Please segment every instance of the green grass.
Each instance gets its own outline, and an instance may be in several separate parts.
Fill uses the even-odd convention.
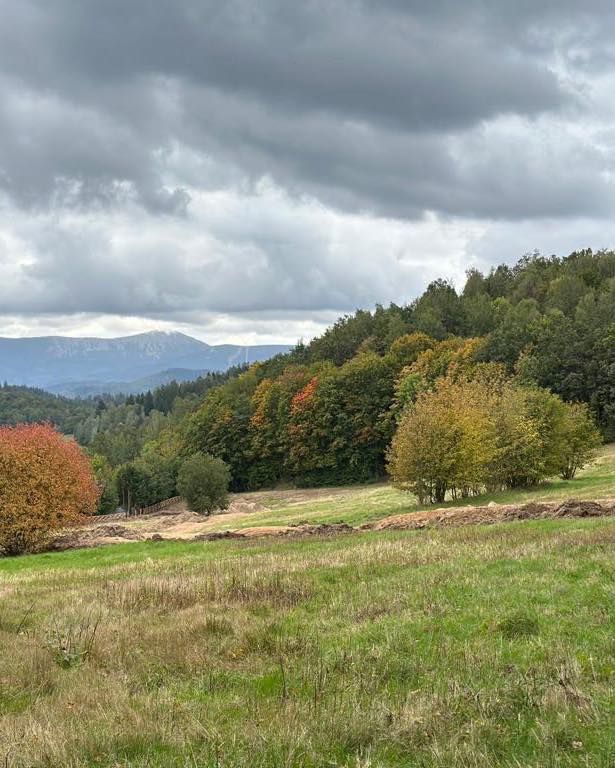
[[[497,526],[341,536],[330,539],[138,543],[0,561],[0,765],[12,768],[111,766],[239,768],[326,768],[389,768],[615,766],[615,519],[514,522]]]
[[[615,519],[532,521],[495,526],[392,533],[368,533],[324,539],[197,542],[141,542],[0,560],[0,766],[15,768],[61,766],[80,768],[204,766],[214,768],[325,768],[389,768],[615,766]],[[419,508],[412,497],[385,485],[373,485],[289,496],[273,492],[251,496],[268,508],[233,520],[233,527],[344,521],[354,525]],[[596,463],[570,482],[554,480],[536,489],[474,498],[471,504],[614,496],[615,448],[609,445]],[[210,522],[217,528],[230,527],[223,514]]]
[[[406,513],[430,508],[426,506],[420,506],[413,495],[396,489],[389,485],[369,485],[319,491],[316,495],[307,494],[305,499],[289,503],[284,493],[260,492],[253,494],[242,494],[243,499],[258,501],[267,508],[231,521],[223,515],[215,516],[210,522],[210,530],[236,529],[257,526],[293,525],[301,522],[320,523],[344,522],[356,526],[392,515]],[[574,480],[566,481],[556,478],[542,484],[536,488],[487,494],[467,500],[448,501],[442,506],[484,505],[492,501],[503,504],[533,501],[555,501],[569,498],[595,499],[615,496],[615,443],[602,449],[597,461],[591,466],[580,472]]]

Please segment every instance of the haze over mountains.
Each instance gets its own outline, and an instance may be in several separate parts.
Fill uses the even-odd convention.
[[[206,371],[223,371],[233,366],[264,360],[289,350],[289,345],[262,345],[250,347],[234,345],[213,346],[179,332],[154,331],[120,338],[77,338],[56,336],[25,338],[0,338],[0,379],[9,383],[41,388],[58,394],[73,396],[86,396],[109,392],[133,393],[150,389],[173,379],[190,381]]]

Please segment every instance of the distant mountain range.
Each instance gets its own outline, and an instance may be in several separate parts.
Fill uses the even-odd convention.
[[[38,387],[54,393],[72,396],[88,396],[108,392],[138,393],[173,380],[191,380],[208,371],[223,371],[233,366],[265,360],[290,349],[288,345],[260,345],[251,347],[231,345],[212,346],[179,332],[154,331],[141,334],[111,339],[62,337],[14,338],[0,338],[0,381],[11,384]]]

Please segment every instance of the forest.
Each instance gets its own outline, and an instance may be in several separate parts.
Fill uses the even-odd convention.
[[[341,318],[319,338],[265,362],[180,384],[174,382],[139,396],[79,401],[54,400],[56,407],[75,409],[70,419],[64,416],[58,426],[71,433],[92,454],[100,482],[108,488],[108,509],[116,503],[117,476],[130,477],[143,504],[174,494],[178,467],[184,458],[198,452],[222,458],[230,468],[232,490],[251,490],[283,483],[307,486],[370,482],[385,476],[390,445],[408,407],[442,386],[442,380],[460,384],[478,379],[493,387],[547,391],[567,403],[579,404],[598,426],[602,440],[615,439],[615,252],[587,250],[563,258],[532,253],[513,266],[501,265],[484,274],[473,268],[459,293],[446,279],[432,282],[421,296],[405,305],[377,306],[373,312],[362,309]],[[56,420],[44,401],[40,418]],[[545,452],[538,439],[534,450]]]

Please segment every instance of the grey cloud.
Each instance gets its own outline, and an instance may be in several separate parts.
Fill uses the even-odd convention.
[[[163,220],[133,208],[120,217],[109,211],[87,219],[80,213],[68,215],[59,220],[53,215],[32,215],[11,210],[0,221],[0,232],[10,218],[18,240],[0,252],[0,315],[83,312],[155,317],[181,317],[205,311],[222,313],[347,311],[379,300],[384,296],[410,298],[426,279],[438,275],[438,263],[427,264],[424,256],[411,254],[408,245],[413,236],[412,224],[390,226],[390,222],[334,214],[313,203],[298,204],[272,187],[250,196],[227,195],[221,204],[216,193],[199,197],[197,212],[184,219]],[[374,256],[377,252],[380,270],[374,271]]]
[[[545,225],[555,230],[562,221],[585,222],[582,233],[601,232],[614,213],[613,175],[615,146],[610,95],[615,72],[610,41],[615,27],[615,7],[605,0],[520,0],[516,2],[437,0],[229,0],[223,3],[206,0],[106,0],[0,0],[0,315],[89,313],[195,322],[207,312],[240,318],[345,311],[377,301],[408,300],[433,276],[461,274],[473,257],[482,264],[525,251],[544,243],[528,242]],[[569,226],[557,243],[576,241]]]
[[[512,40],[505,46],[474,22],[472,14],[450,18],[432,14],[385,11],[350,0],[314,0],[304,3],[289,3],[284,0],[234,0],[228,3],[162,0],[125,3],[118,0],[102,3],[67,0],[51,5],[41,0],[25,0],[9,12],[2,43],[4,65],[28,71],[33,80],[47,84],[53,75],[69,86],[80,80],[93,84],[122,82],[145,75],[162,74],[264,98],[294,109],[322,109],[362,119],[397,122],[417,130],[465,125],[501,112],[534,114],[559,106],[565,97],[544,61],[521,57]],[[22,52],[40,43],[43,38],[42,57],[29,65]]]
[[[0,29],[1,96],[0,183],[22,204],[55,202],[71,180],[73,197],[62,197],[63,204],[119,203],[130,193],[154,212],[185,213],[189,200],[181,178],[172,190],[165,183],[165,154],[175,142],[192,151],[209,151],[224,159],[236,177],[273,175],[288,187],[314,194],[334,205],[412,218],[427,209],[456,214],[500,215],[491,192],[483,195],[463,173],[449,145],[503,115],[519,115],[531,120],[574,107],[580,96],[558,78],[550,64],[550,51],[537,30],[551,29],[553,39],[574,20],[581,25],[588,17],[566,1],[558,16],[555,3],[522,3],[514,13],[509,4],[460,3],[378,3],[353,0],[313,0],[300,4],[276,0],[217,2],[139,2],[64,0],[51,4],[40,0],[0,1],[4,21]],[[574,202],[562,194],[549,197],[538,180],[537,200],[551,200],[534,212],[567,215]],[[515,197],[510,217],[527,214],[514,182],[499,209]],[[479,166],[487,154],[495,177],[500,169],[491,160],[501,154],[498,147],[477,156]]]

